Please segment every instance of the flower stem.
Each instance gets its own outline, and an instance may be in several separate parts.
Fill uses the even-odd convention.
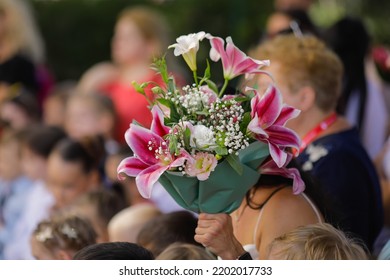
[[[229,80],[225,78],[225,80],[222,88],[218,95],[219,98],[221,98],[224,92],[225,91],[228,84]]]
[[[198,86],[198,79],[196,70],[194,70],[193,73],[193,75],[196,86]]]

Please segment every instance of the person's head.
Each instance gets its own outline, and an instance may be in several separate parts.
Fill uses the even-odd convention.
[[[299,125],[302,119],[311,117],[313,112],[317,112],[323,114],[328,114],[335,110],[340,93],[343,67],[338,57],[331,51],[318,39],[313,36],[308,36],[296,37],[293,35],[280,35],[271,40],[267,41],[261,45],[254,51],[253,56],[257,59],[270,59],[271,65],[264,69],[269,71],[274,78],[276,84],[282,93],[284,102],[293,107],[301,110],[301,114],[296,118],[288,122],[287,125],[295,130]],[[271,80],[265,75],[259,75],[257,79],[259,89],[262,93]]]
[[[135,205],[124,209],[115,215],[110,221],[108,225],[108,229],[109,239],[111,242],[122,241],[136,243],[138,234],[146,223],[157,216],[161,215],[161,213],[156,207],[151,204],[147,203],[143,203],[141,204]]]
[[[181,242],[201,246],[194,239],[195,231],[197,224],[197,218],[192,213],[185,211],[177,211],[155,217],[145,224],[145,225],[141,230],[137,238],[137,243],[151,251],[154,256],[158,256],[166,247],[175,242]]]
[[[128,205],[134,205],[147,202],[147,199],[143,198],[140,194],[138,190],[135,182],[135,178],[129,177],[121,181],[118,179],[118,175],[117,170],[118,166],[122,160],[128,157],[133,156],[133,153],[130,148],[126,145],[122,145],[115,153],[108,155],[106,159],[104,169],[105,167],[105,173],[109,182],[112,186],[112,188],[119,192],[123,193],[126,198]]]
[[[274,5],[277,10],[284,9],[301,9],[307,11],[309,10],[314,1],[312,0],[275,0],[274,3]]]
[[[2,134],[0,140],[0,178],[6,181],[11,181],[17,178],[23,174],[22,170],[21,153],[22,147],[22,143],[25,137],[25,131],[8,131]]]
[[[9,97],[4,100],[1,104],[0,111],[0,116],[2,125],[13,129],[20,130],[26,128],[30,125],[38,122],[40,117],[40,113],[39,106],[36,99],[33,95],[17,85],[8,88],[9,92]]]
[[[112,242],[108,243],[101,243],[88,246],[82,249],[75,254],[73,258],[75,260],[153,260],[154,258],[151,252],[144,248],[138,245],[133,243],[123,242]]]
[[[60,127],[64,127],[65,119],[65,112],[67,101],[72,92],[74,92],[75,88],[75,84],[71,81],[66,81],[56,85],[45,100],[44,99],[43,108],[42,121],[47,125]]]
[[[270,15],[268,18],[266,26],[266,37],[269,39],[274,37],[278,35],[295,33],[297,35],[306,34],[319,35],[317,30],[306,11],[302,10],[294,9],[289,9],[287,10],[279,10]]]
[[[115,63],[119,65],[127,65],[142,62],[150,63],[154,57],[157,57],[161,55],[167,44],[167,26],[165,20],[157,12],[145,7],[134,7],[130,8],[127,8],[120,13],[115,28],[115,33],[112,42],[112,58]]]
[[[0,0],[0,41],[2,46],[2,50],[6,52],[3,56],[9,56],[15,53],[19,52],[26,55],[35,62],[43,62],[44,52],[43,42],[38,30],[31,11],[28,1],[14,0]]]
[[[46,184],[48,188],[52,193],[56,200],[56,208],[61,208],[70,204],[77,198],[91,190],[96,189],[100,184],[100,178],[98,168],[104,153],[104,148],[101,139],[95,138],[85,138],[78,141],[68,138],[60,141],[51,152],[48,159]]]
[[[157,256],[156,260],[214,260],[217,258],[214,256],[205,249],[201,247],[190,244],[180,243],[179,242],[170,245],[159,255]]]
[[[47,160],[52,150],[58,142],[66,137],[66,133],[61,129],[57,127],[51,127],[42,125],[38,125],[32,127],[26,131],[26,135],[23,142],[22,153],[22,167],[25,175],[33,180],[46,180]]]
[[[285,260],[367,260],[368,256],[362,246],[359,242],[346,236],[345,233],[326,223],[320,223],[299,227],[273,240],[269,247],[268,259]]]
[[[65,118],[65,128],[70,137],[77,139],[80,139],[81,137],[101,135],[105,138],[111,138],[114,130],[116,114],[112,100],[107,96],[95,93],[93,94],[76,94],[71,95],[67,103]]]
[[[96,234],[92,226],[88,221],[76,216],[56,216],[51,219],[40,222],[37,226],[32,235],[30,242],[33,256],[39,260],[67,260],[72,259],[75,253],[85,247],[96,243]]]
[[[85,218],[89,220],[93,226],[97,234],[97,243],[107,242],[109,240],[107,227],[112,217],[124,208],[124,202],[122,198],[112,191],[104,190],[95,190],[86,193],[78,198],[69,208],[70,213]]]

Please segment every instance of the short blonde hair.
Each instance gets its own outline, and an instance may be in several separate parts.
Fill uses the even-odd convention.
[[[149,8],[141,6],[134,7],[126,8],[118,15],[118,21],[123,20],[129,20],[135,24],[140,31],[141,34],[146,41],[155,43],[156,47],[154,55],[158,57],[162,55],[168,44],[168,40],[169,34],[168,29],[168,25],[162,15],[155,11]]]
[[[338,100],[341,93],[341,86],[343,67],[341,62],[337,55],[327,48],[323,42],[313,36],[296,37],[293,35],[280,35],[271,40],[267,41],[251,52],[252,56],[257,59],[269,59],[273,63],[279,63],[281,74],[285,83],[292,92],[297,92],[301,87],[310,86],[316,93],[316,105],[322,110],[326,112],[335,109]]]
[[[4,41],[15,53],[20,52],[26,55],[36,63],[42,63],[44,59],[44,47],[42,38],[35,22],[31,8],[28,1],[14,0],[0,0],[0,11],[1,15],[5,20]]]
[[[203,248],[191,244],[181,243],[177,242],[167,247],[155,260],[214,260],[217,258]]]
[[[345,233],[326,223],[319,223],[300,227],[273,240],[269,246],[269,257],[274,259],[295,260],[367,260],[368,257],[360,242],[357,240],[347,237]]]

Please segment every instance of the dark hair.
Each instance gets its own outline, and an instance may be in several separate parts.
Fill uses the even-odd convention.
[[[370,36],[366,28],[361,20],[356,18],[345,17],[337,22],[326,31],[324,35],[325,40],[331,49],[338,55],[342,62],[344,67],[344,75],[342,93],[338,102],[337,111],[342,114],[344,114],[346,110],[348,102],[353,93],[357,92],[359,96],[358,122],[357,122],[359,129],[363,124],[364,114],[367,96],[367,84],[365,72],[365,58],[368,53],[370,44]]]
[[[179,211],[165,214],[164,214],[154,218],[145,224],[141,230],[137,238],[137,243],[147,248],[152,252],[154,256],[158,256],[166,247],[175,242],[182,242],[200,246],[201,245],[194,240],[195,230],[197,226],[197,218],[191,213],[187,211]]]
[[[24,88],[16,84],[17,85],[12,85],[9,89],[9,97],[3,102],[6,103],[10,103],[14,104],[24,111],[27,116],[32,120],[37,122],[40,118],[40,110],[38,102],[35,96],[34,96],[28,91]]]
[[[27,88],[35,94],[37,91],[39,86],[38,81],[36,75],[36,70],[34,64],[26,57],[18,54],[0,64],[0,82],[3,82],[9,85],[12,85],[18,83],[22,85],[23,87]]]
[[[40,156],[47,158],[53,149],[62,139],[66,138],[66,134],[63,129],[57,127],[53,127],[41,125],[36,125],[27,130],[26,138],[24,142],[25,146],[26,146],[35,153]]]
[[[74,205],[92,205],[96,208],[96,213],[101,221],[107,226],[112,217],[120,211],[125,208],[126,205],[123,199],[114,192],[107,190],[101,189],[99,190],[91,191],[87,193],[82,196],[76,201]]]
[[[76,140],[69,138],[64,139],[57,144],[53,151],[53,152],[58,153],[63,160],[69,162],[74,162],[81,163],[83,170],[88,173],[94,170],[98,170],[101,161],[104,157],[104,143],[102,137],[86,137],[80,140]]]
[[[151,252],[144,248],[136,244],[127,242],[111,242],[109,243],[101,243],[88,246],[82,249],[75,254],[73,258],[75,260],[153,260],[154,258]]]

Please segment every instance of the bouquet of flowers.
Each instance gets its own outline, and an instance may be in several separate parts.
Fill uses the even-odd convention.
[[[158,180],[181,207],[197,212],[218,213],[229,213],[238,208],[247,191],[254,186],[262,174],[271,174],[283,176],[293,179],[293,192],[297,194],[303,191],[304,185],[296,169],[286,167],[292,157],[290,149],[298,149],[300,141],[296,134],[285,126],[286,121],[298,115],[299,111],[284,104],[277,88],[272,84],[264,94],[252,88],[246,88],[245,92],[238,92],[232,96],[224,94],[229,82],[234,78],[266,73],[259,69],[270,61],[261,61],[250,58],[235,46],[230,37],[226,38],[226,48],[224,39],[203,32],[177,37],[177,43],[170,46],[174,51],[175,56],[182,56],[193,73],[194,83],[177,89],[174,78],[170,76],[164,59],[157,60],[154,65],[161,75],[165,83],[165,87],[156,86],[151,89],[156,96],[152,104],[153,120],[150,129],[133,122],[125,135],[126,142],[134,152],[134,156],[124,159],[118,167],[119,178],[124,179],[123,173],[136,178],[136,184],[141,195],[146,198],[150,198],[153,186]],[[215,62],[222,61],[224,83],[220,88],[211,80],[210,65],[208,61],[203,77],[198,76],[196,58],[200,42],[205,39],[210,42],[210,59]],[[139,93],[145,94],[144,89],[150,85],[133,83]]]

